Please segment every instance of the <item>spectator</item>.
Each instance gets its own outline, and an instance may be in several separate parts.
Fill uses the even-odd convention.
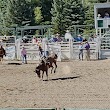
[[[83,42],[86,42],[87,40],[84,36],[83,38]]]
[[[110,18],[108,12],[105,12],[105,14],[104,18]]]
[[[1,38],[0,43],[0,45],[3,46],[3,40]]]
[[[69,31],[68,29],[65,34],[65,40],[68,41],[71,39],[73,39],[73,38],[70,32]]]
[[[22,64],[27,64],[27,55],[26,57],[27,53],[27,52],[25,48],[23,46],[21,52],[22,60]]]
[[[86,57],[87,61],[90,61],[90,44],[86,41],[85,45],[86,53]]]
[[[82,36],[79,34],[75,39],[76,42],[82,42],[83,40]]]
[[[24,36],[22,40],[24,44],[25,43],[29,43],[27,42],[29,41],[26,36]]]
[[[97,19],[98,19],[102,18],[100,13],[99,15],[98,13]]]
[[[52,42],[57,42],[57,39],[53,34],[51,38],[49,41]]]
[[[35,36],[33,36],[32,43],[32,44],[36,44],[37,42],[37,40]]]
[[[88,42],[94,42],[94,36],[92,35],[88,38]]]
[[[82,41],[79,45],[79,60],[83,60],[83,43]],[[80,57],[81,55],[81,59]]]
[[[99,38],[95,33],[93,37],[94,37],[94,42],[98,43],[99,42]]]
[[[61,38],[59,33],[56,34],[57,42],[61,42],[62,40],[62,38]]]
[[[45,38],[43,38],[42,41],[42,49],[43,55],[44,57],[48,57],[49,55],[49,51],[48,40]]]

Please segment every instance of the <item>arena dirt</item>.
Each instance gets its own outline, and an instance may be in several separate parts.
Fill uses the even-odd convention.
[[[100,109],[106,108],[110,108],[110,60],[100,60],[98,61],[80,61],[62,62],[58,62],[58,67],[56,73],[50,74],[50,71],[49,74],[49,81],[44,81],[40,80],[36,75],[34,72],[37,63],[33,62],[28,62],[28,64],[20,65],[16,65],[12,64],[8,65],[8,62],[5,61],[3,65],[0,65],[0,107],[3,108],[49,108],[53,107],[58,108],[65,108],[63,107],[70,108],[102,108]],[[47,78],[44,74],[44,80]]]

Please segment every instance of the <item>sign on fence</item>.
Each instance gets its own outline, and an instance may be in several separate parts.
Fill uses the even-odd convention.
[[[14,60],[15,58],[15,46],[8,46],[5,48],[6,52],[6,57],[5,55],[4,59],[9,60]]]

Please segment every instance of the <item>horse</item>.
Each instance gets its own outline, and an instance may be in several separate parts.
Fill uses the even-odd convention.
[[[52,68],[51,70],[51,74],[53,69],[54,68],[53,65],[54,64],[55,65],[54,74],[56,72],[57,64],[56,64],[58,56],[56,55],[58,54],[53,54],[49,56],[46,58],[46,60],[49,64],[49,68]]]
[[[6,57],[6,52],[4,48],[1,46],[0,49],[0,61],[2,64],[3,60],[3,56],[5,55]]]
[[[51,70],[51,74],[53,69],[54,68],[52,64],[54,63],[55,67],[54,72],[55,74],[57,66],[56,62],[58,57],[57,54],[55,54],[53,55],[48,57],[41,60],[40,64],[36,67],[35,71],[40,79],[41,75],[40,76],[41,72],[39,71],[42,71],[42,80],[43,78],[44,72],[46,72],[47,79],[48,81],[48,69],[51,68],[53,68]]]
[[[39,71],[42,71],[42,80],[43,78],[44,72],[46,72],[47,79],[48,81],[48,71],[49,67],[48,63],[46,63],[42,60],[40,64],[36,67],[35,72],[36,72],[38,77],[41,78],[41,72]]]

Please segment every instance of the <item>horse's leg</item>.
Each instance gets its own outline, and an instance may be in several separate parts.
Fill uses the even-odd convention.
[[[54,67],[52,66],[51,66],[52,67],[51,71],[51,75]]]
[[[43,81],[44,70],[42,73],[42,79]]]
[[[48,79],[48,70],[46,70],[46,71],[47,81]]]
[[[56,61],[55,59],[53,63],[55,64],[54,74],[56,72],[57,64],[56,65]]]
[[[0,64],[2,64],[1,61],[1,56],[0,59]]]
[[[3,58],[1,58],[1,64],[3,64]]]
[[[53,69],[54,68],[51,62],[50,63],[49,67],[51,67],[52,68],[51,71],[51,75],[53,70]]]

